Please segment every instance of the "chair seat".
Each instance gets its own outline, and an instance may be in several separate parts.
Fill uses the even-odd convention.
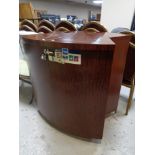
[[[29,77],[30,75],[27,62],[24,60],[19,60],[19,75],[23,76],[27,77],[25,76]]]

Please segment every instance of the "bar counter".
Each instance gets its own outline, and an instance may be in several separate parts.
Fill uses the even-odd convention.
[[[90,139],[94,138],[97,139],[101,139],[103,135],[104,123],[106,115],[117,110],[118,102],[122,79],[130,36],[122,34],[102,33],[92,33],[84,31],[79,31],[66,33],[55,31],[48,34],[40,34],[22,37],[22,44],[26,55],[30,70],[31,78],[38,107],[38,109],[41,114],[50,124],[58,129],[70,134],[80,137]]]

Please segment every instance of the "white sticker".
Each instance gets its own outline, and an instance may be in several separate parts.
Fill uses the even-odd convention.
[[[59,48],[61,49],[54,49],[54,52],[53,50],[45,49],[44,50],[44,54],[41,55],[41,59],[44,59],[42,60],[46,59],[45,56],[48,55],[48,60],[52,62],[55,62],[63,64],[66,63],[70,64],[81,65],[81,54],[77,54],[69,53],[69,50],[66,48],[61,48],[63,49]]]
[[[59,52],[57,52],[55,51],[54,61],[60,63],[64,63],[64,61],[62,56],[62,52],[57,51]]]

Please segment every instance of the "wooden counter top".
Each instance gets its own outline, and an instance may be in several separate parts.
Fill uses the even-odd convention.
[[[24,41],[25,40],[28,40],[42,42],[43,45],[47,45],[48,46],[49,44],[55,46],[56,46],[59,48],[61,46],[59,45],[64,46],[67,48],[69,44],[69,47],[75,48],[94,50],[95,47],[96,49],[96,45],[99,48],[105,48],[105,46],[112,46],[116,44],[112,41],[112,38],[120,37],[122,36],[126,36],[123,34],[118,34],[104,33],[92,33],[85,31],[79,31],[66,33],[57,31],[53,31],[55,32],[44,34],[40,34],[28,36],[23,36]]]

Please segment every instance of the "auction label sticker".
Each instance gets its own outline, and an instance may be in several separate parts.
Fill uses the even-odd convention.
[[[55,53],[54,51],[55,54],[54,57],[54,61],[60,63],[62,63],[63,65],[64,62],[61,49],[55,49]]]
[[[62,48],[62,51],[63,55],[67,55],[69,52],[68,48]]]
[[[54,62],[60,63],[62,64],[66,63],[70,64],[81,65],[81,54],[78,53],[81,53],[77,50],[70,50],[67,48],[60,48],[58,49],[44,49],[44,53],[41,55],[41,59],[44,59],[42,60],[46,59],[45,57],[47,56],[49,61]],[[70,53],[71,52],[73,53]]]
[[[48,60],[50,61],[54,61],[52,56],[50,55],[48,55]]]
[[[75,54],[77,53],[77,49],[76,51],[74,50],[70,50],[67,48],[62,48],[62,55],[64,63],[67,63],[71,64],[80,65],[81,63],[81,55],[79,54]],[[69,53],[72,52],[74,53]]]
[[[80,65],[81,65],[81,54],[73,54],[69,53],[67,58],[65,59],[65,63],[73,64]]]

